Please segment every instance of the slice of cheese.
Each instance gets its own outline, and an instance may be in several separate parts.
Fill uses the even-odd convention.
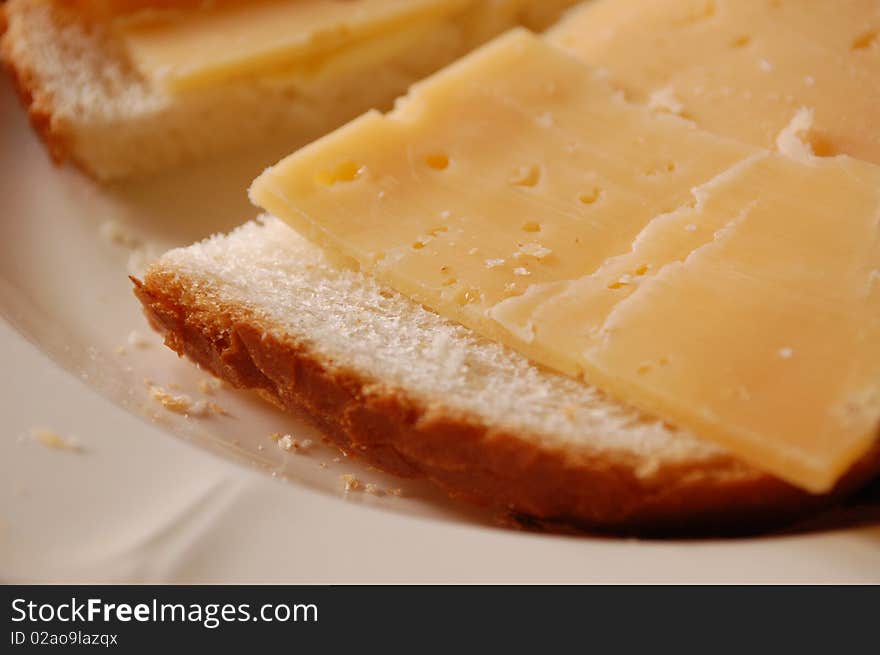
[[[702,131],[675,115],[627,104],[595,71],[526,32],[516,31],[422,83],[387,116],[372,112],[268,169],[251,187],[252,200],[333,252],[341,254],[415,300],[523,352],[543,364],[601,386],[624,401],[724,445],[748,461],[810,491],[826,491],[872,445],[880,416],[880,167],[848,158],[794,160]]]
[[[612,79],[632,100],[691,118],[703,129],[772,149],[779,135],[800,108],[813,111],[813,124],[804,136],[817,155],[847,154],[880,164],[880,5],[874,0],[802,0],[798,2],[774,0],[598,0],[585,4],[554,28],[548,37],[592,65],[609,70]]]
[[[623,250],[651,218],[691,200],[691,188],[751,154],[751,148],[701,132],[672,116],[650,116],[611,93],[605,81],[575,60],[518,30],[474,60],[456,64],[416,88],[389,118],[374,111],[277,166],[253,187],[256,201],[287,216],[293,206],[304,207],[303,202],[330,203],[307,221],[329,238],[340,235],[340,246],[357,248],[357,258],[406,275],[410,266],[414,285],[407,290],[424,302],[461,299],[462,311],[482,316],[482,309],[536,284],[578,276],[595,269],[610,251]],[[371,203],[352,215],[333,210],[333,203],[350,201],[371,194]],[[423,270],[425,257],[456,264]],[[346,233],[359,230],[354,240]],[[394,223],[393,234],[384,229]],[[472,293],[478,287],[481,301]]]
[[[849,160],[806,168],[776,156],[756,162],[716,190],[706,211],[709,219],[735,216],[728,229],[681,261],[663,269],[631,297],[617,305],[601,327],[599,336],[584,352],[585,360],[619,393],[701,433],[713,434],[719,442],[753,457],[753,461],[815,491],[826,491],[876,440],[880,412],[880,170]]]
[[[655,219],[637,238],[629,252],[610,259],[594,274],[534,295],[540,300],[513,298],[492,309],[492,315],[509,330],[533,329],[530,338],[546,363],[574,361],[591,381],[642,408],[713,438],[764,467],[815,491],[826,491],[876,440],[880,403],[880,169],[849,158],[805,165],[779,156],[759,154],[699,189],[697,204]]]
[[[232,77],[299,64],[307,64],[351,44],[415,23],[439,19],[468,5],[471,0],[261,0],[247,3],[226,3],[213,9],[149,15],[147,20],[122,20],[118,29],[134,65],[147,79],[173,90],[180,90],[217,82]]]

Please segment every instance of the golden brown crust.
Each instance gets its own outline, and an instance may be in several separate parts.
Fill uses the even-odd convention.
[[[53,95],[47,89],[26,49],[15,47],[16,33],[13,23],[12,13],[18,6],[27,4],[11,2],[0,6],[0,58],[27,113],[33,129],[44,143],[53,162],[59,164],[70,161],[91,177],[96,178],[93,171],[76,155],[72,133],[64,128],[63,122],[59,117]]]
[[[310,418],[334,444],[384,470],[405,477],[426,477],[455,496],[535,519],[541,524],[563,524],[620,533],[669,533],[744,532],[784,523],[824,505],[861,484],[880,468],[880,448],[874,450],[829,496],[812,496],[730,457],[721,457],[707,465],[665,465],[661,474],[647,481],[635,474],[638,462],[601,453],[586,454],[551,450],[521,436],[496,429],[474,418],[435,408],[428,409],[401,390],[386,387],[319,356],[292,336],[277,338],[272,327],[245,306],[226,303],[202,279],[196,283],[177,272],[153,268],[143,282],[131,278],[151,325],[165,336],[166,345],[237,387],[258,390],[264,397],[294,413]]]
[[[10,18],[9,13],[17,6],[13,4],[0,7],[3,16],[2,25],[3,29],[0,38],[0,56],[11,78],[13,85],[27,112],[32,126],[47,147],[52,158],[58,164],[70,158],[71,154],[69,139],[56,128],[53,119],[55,112],[52,96],[43,87],[31,61],[14,47],[16,35],[14,31],[9,29]]]

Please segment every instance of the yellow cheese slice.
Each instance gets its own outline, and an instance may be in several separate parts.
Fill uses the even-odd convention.
[[[807,165],[762,152],[700,189],[695,205],[655,219],[633,243],[631,251],[610,259],[594,274],[531,297],[513,298],[492,309],[492,316],[511,331],[528,324],[533,332],[528,335],[546,363],[573,361],[593,382],[642,408],[715,439],[758,464],[814,491],[827,491],[877,437],[880,402],[880,169],[852,159],[827,160]]]
[[[847,154],[880,164],[880,5],[874,0],[802,0],[798,1],[756,0],[598,0],[586,3],[553,29],[550,38],[593,66],[608,70],[614,83],[625,90],[629,99],[691,118],[702,128],[771,149],[799,108],[812,110],[813,121],[806,137],[817,155]]]
[[[813,491],[826,491],[877,439],[880,404],[880,170],[850,159],[804,167],[777,156],[757,161],[716,189],[704,213],[709,220],[735,218],[710,243],[691,252],[684,261],[670,264],[612,310],[583,356],[611,388],[636,404],[703,433]]]
[[[467,5],[470,0],[260,0],[256,2],[224,4],[213,9],[152,15],[149,20],[122,20],[117,27],[134,65],[147,79],[173,90],[180,90],[212,83],[236,76],[313,61],[351,44],[414,23],[443,17]]]
[[[609,252],[624,249],[651,218],[690,200],[691,188],[749,155],[752,148],[700,132],[674,116],[651,116],[613,95],[604,81],[575,60],[521,32],[513,32],[475,61],[454,65],[422,85],[387,119],[374,111],[277,166],[253,186],[256,202],[285,216],[305,202],[328,203],[308,221],[329,238],[340,236],[340,246],[356,248],[358,258],[373,264],[384,258],[383,271],[392,263],[402,275],[411,265],[415,284],[407,290],[423,301],[466,299],[461,310],[483,315],[476,305],[492,305],[535,284],[578,276],[595,269]],[[353,215],[336,210],[335,202],[349,202],[365,193],[371,203]],[[423,270],[424,258],[456,260],[456,265]],[[476,234],[475,209],[489,225]],[[478,287],[482,303],[470,292]],[[393,234],[381,227],[395,224]]]
[[[848,158],[793,160],[700,131],[682,119],[625,103],[594,71],[527,32],[515,31],[419,85],[387,116],[372,112],[268,169],[251,187],[252,201],[424,305],[520,350],[541,363],[606,388],[623,400],[724,445],[748,461],[806,489],[825,492],[872,444],[880,416],[880,168]]]

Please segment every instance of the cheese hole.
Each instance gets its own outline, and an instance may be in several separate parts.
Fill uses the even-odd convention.
[[[324,170],[317,173],[315,179],[318,183],[327,186],[331,186],[337,183],[346,182],[352,182],[362,175],[365,170],[365,166],[360,166],[351,161],[344,161],[331,170]]]
[[[655,369],[655,366],[663,367],[670,364],[669,358],[665,356],[661,356],[655,361],[657,362],[648,361],[641,363],[636,369],[636,373],[639,375],[645,375],[651,372]]]
[[[541,170],[539,166],[535,165],[530,165],[532,166],[521,167],[516,170],[510,178],[510,183],[516,186],[529,187],[534,187],[540,182],[541,176]]]
[[[714,0],[706,0],[702,5],[695,7],[687,14],[681,17],[681,23],[690,23],[697,22],[709,19],[715,16],[716,12],[716,8]]]
[[[850,48],[855,51],[861,50],[865,50],[872,46],[878,39],[880,35],[880,29],[874,29],[866,32],[857,37],[853,42]]]
[[[419,250],[425,247],[424,243],[420,241],[417,241],[413,243],[411,247],[415,250]]]
[[[438,171],[447,169],[449,167],[450,161],[448,156],[442,153],[435,153],[425,156],[425,162],[430,168]]]
[[[469,288],[461,288],[456,291],[454,298],[456,303],[462,306],[476,302],[480,299],[479,293],[477,290]]]
[[[731,48],[741,48],[745,47],[751,43],[751,37],[747,35],[740,35],[734,39],[731,43]]]
[[[603,192],[600,188],[596,187],[579,194],[578,198],[581,204],[588,205],[593,204],[599,200]]]
[[[541,231],[541,226],[538,222],[534,221],[526,221],[522,227],[523,231],[530,233],[535,233]]]
[[[648,271],[650,267],[649,265],[645,264],[646,265],[642,265],[635,270],[634,273],[637,276],[641,276],[645,275]]]
[[[831,157],[840,154],[833,145],[828,138],[820,134],[811,131],[805,138],[810,145],[815,156],[820,157]]]
[[[658,175],[662,173],[670,173],[675,172],[676,168],[677,168],[676,163],[672,161],[669,161],[657,167],[645,170],[644,175],[649,176],[654,176]]]

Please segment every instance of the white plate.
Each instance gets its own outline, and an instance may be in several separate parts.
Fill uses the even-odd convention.
[[[0,323],[0,410],[4,437],[0,443],[0,581],[185,582],[531,582],[880,581],[880,524],[795,535],[722,541],[661,542],[541,535],[500,529],[484,511],[450,501],[424,483],[399,481],[340,457],[302,423],[271,408],[252,395],[223,389],[207,396],[198,385],[207,376],[169,352],[147,328],[126,277],[132,260],[227,229],[254,215],[243,192],[250,179],[280,153],[258,153],[141,183],[100,188],[69,168],[52,168],[5,81],[0,90],[0,311],[8,323]],[[215,402],[229,414],[197,418],[171,413],[151,396],[146,379],[174,394]],[[269,436],[276,431],[317,442],[305,454],[284,453]],[[66,439],[75,438],[82,452],[51,448],[31,436],[39,428],[51,429]],[[384,490],[400,488],[403,496],[344,491],[344,473]]]

